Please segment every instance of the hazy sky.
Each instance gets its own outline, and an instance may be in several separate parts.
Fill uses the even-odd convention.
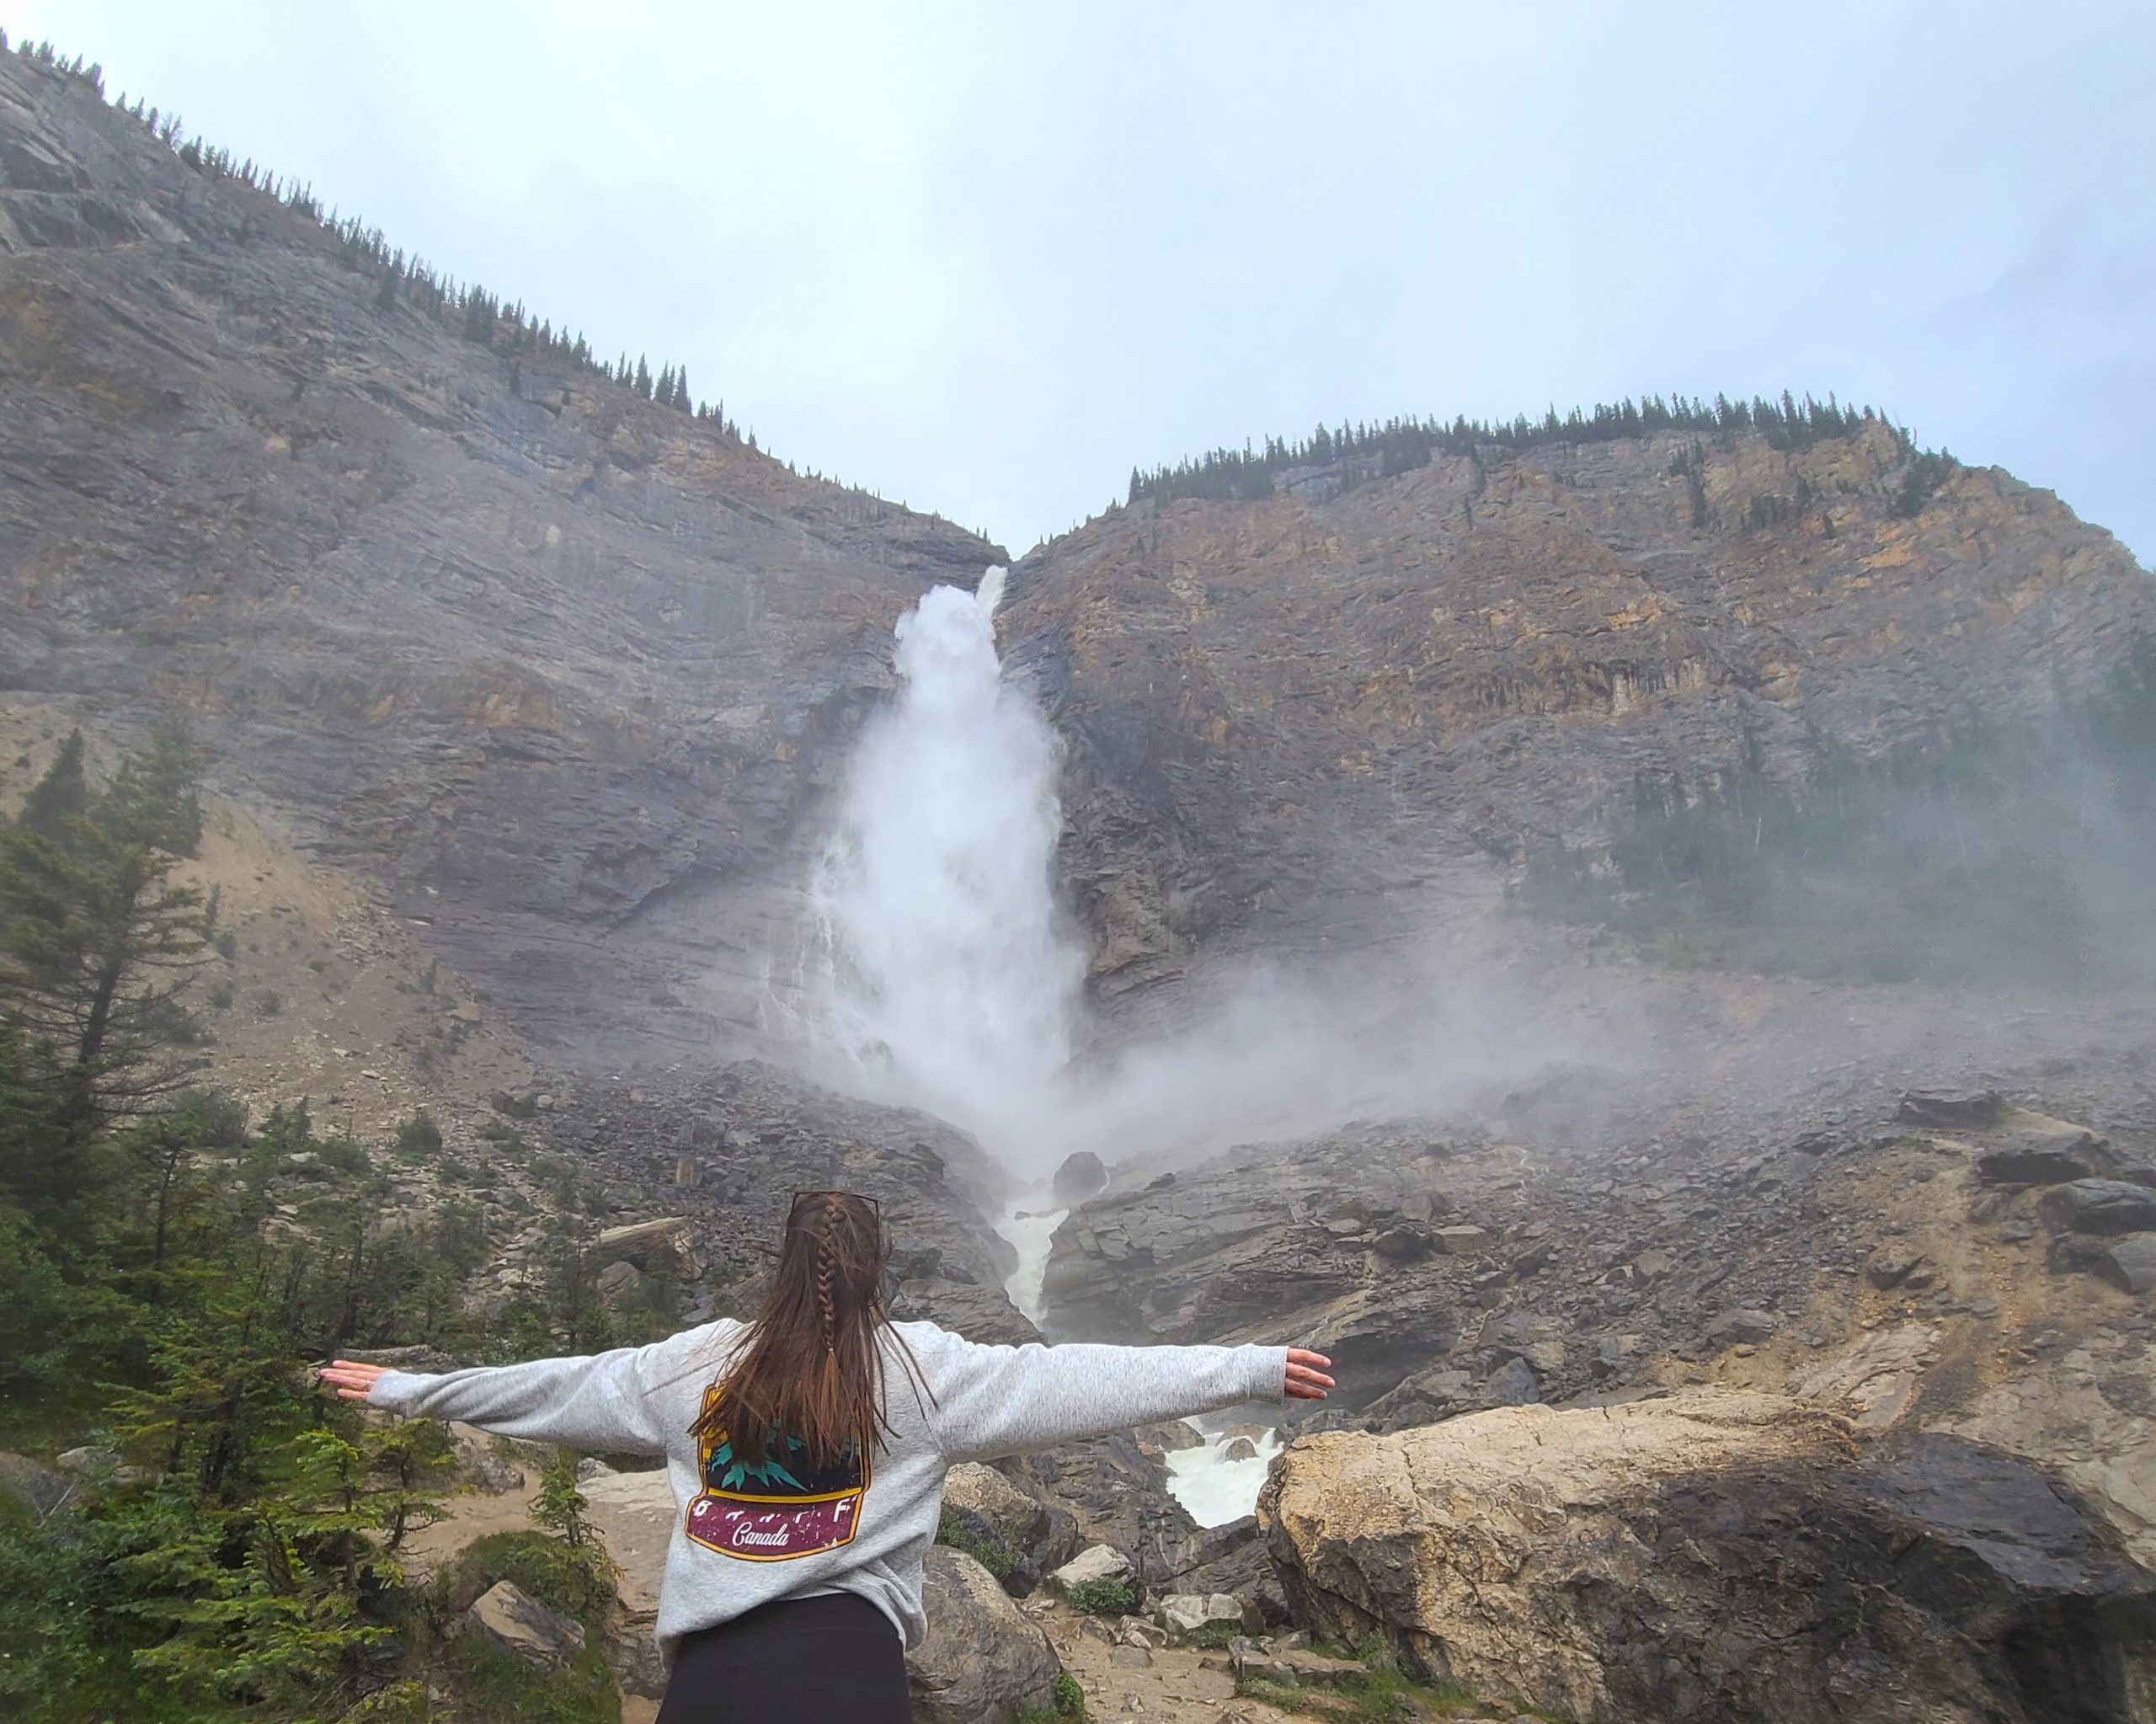
[[[1016,552],[1122,494],[1130,467],[1276,432],[1405,412],[1504,415],[1646,392],[1814,392],[1879,403],[1930,442],[2047,486],[2156,562],[2156,9],[2145,3],[1952,3],[1312,4],[504,4],[0,0],[0,25],[103,62],[109,91],[137,93],[384,228],[392,241],[619,350],[675,363],[781,455],[986,529]]]

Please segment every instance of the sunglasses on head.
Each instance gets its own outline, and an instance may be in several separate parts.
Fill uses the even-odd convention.
[[[880,1218],[880,1202],[873,1197],[839,1188],[796,1188],[792,1193],[790,1204],[790,1212],[799,1208],[805,1200],[835,1197],[852,1198],[867,1204]]]

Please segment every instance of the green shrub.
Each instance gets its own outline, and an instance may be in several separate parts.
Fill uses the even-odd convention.
[[[946,1506],[940,1515],[936,1542],[973,1556],[998,1580],[1003,1580],[1022,1561],[1022,1555],[974,1515]]]
[[[584,1622],[588,1631],[593,1628],[611,1593],[611,1580],[592,1560],[595,1547],[577,1547],[536,1530],[489,1534],[472,1541],[437,1583],[440,1603],[446,1614],[460,1613],[499,1582],[507,1579],[543,1604]]]
[[[518,1724],[620,1724],[621,1700],[603,1658],[592,1643],[563,1668],[550,1672],[534,1668],[475,1632],[457,1636],[451,1657],[462,1689],[477,1703],[480,1716],[516,1720]]]
[[[230,930],[223,930],[216,934],[212,942],[218,954],[227,961],[235,961],[238,956],[239,942],[236,933]]]
[[[397,1149],[400,1157],[410,1161],[419,1161],[439,1156],[443,1149],[444,1140],[439,1126],[422,1112],[398,1125],[396,1134]]]
[[[1082,1614],[1097,1615],[1128,1615],[1135,1610],[1136,1600],[1130,1582],[1122,1576],[1111,1576],[1074,1583],[1065,1590],[1066,1601]]]
[[[337,1724],[429,1724],[433,1714],[424,1681],[404,1680],[395,1682],[361,1699],[355,1705],[338,1716]]]
[[[1081,1722],[1088,1717],[1083,1689],[1069,1670],[1059,1670],[1052,1684],[1050,1703],[1046,1707],[1022,1709],[1018,1714],[1018,1724],[1057,1724],[1057,1721],[1075,1720]]]
[[[284,1004],[281,995],[275,989],[265,987],[259,990],[254,996],[254,1003],[259,1015],[264,1017],[273,1017],[281,1013]]]

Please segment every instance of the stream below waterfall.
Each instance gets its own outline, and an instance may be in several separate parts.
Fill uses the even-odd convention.
[[[1166,1454],[1167,1490],[1201,1527],[1218,1526],[1252,1513],[1272,1460],[1283,1445],[1278,1428],[1225,1422],[1219,1415],[1210,1415],[1183,1420],[1204,1441]],[[1043,1325],[1044,1277],[1054,1233],[1069,1213],[1067,1208],[1037,1208],[1056,1201],[1044,1193],[1018,1199],[995,1225],[995,1231],[1015,1248],[1018,1262],[1004,1284],[1014,1305],[1038,1327]],[[1251,1453],[1231,1459],[1228,1451],[1242,1438]]]

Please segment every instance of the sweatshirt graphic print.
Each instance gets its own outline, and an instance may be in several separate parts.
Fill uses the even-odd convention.
[[[683,1527],[689,1540],[725,1555],[757,1561],[787,1561],[840,1548],[854,1539],[869,1477],[866,1459],[857,1449],[839,1464],[819,1470],[812,1469],[799,1440],[774,1432],[762,1460],[750,1465],[735,1457],[728,1434],[699,1439],[698,1472],[703,1486],[687,1505]],[[704,1392],[704,1412],[719,1399],[720,1388],[714,1384]]]

